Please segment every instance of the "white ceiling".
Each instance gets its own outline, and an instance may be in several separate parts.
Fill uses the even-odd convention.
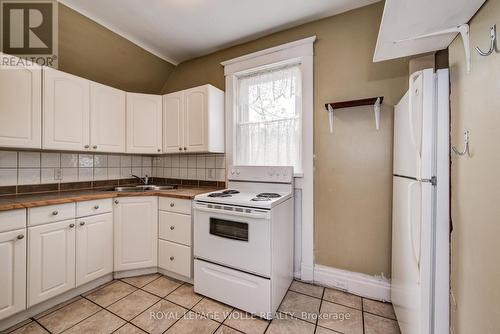
[[[380,0],[147,0],[59,0],[64,4],[81,13],[156,55],[175,64],[202,55],[263,36],[270,33],[374,3]]]

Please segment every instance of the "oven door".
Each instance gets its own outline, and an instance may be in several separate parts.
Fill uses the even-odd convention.
[[[204,260],[270,278],[271,268],[271,215],[269,210],[244,208],[233,206],[212,204],[196,202],[194,206],[194,257]]]

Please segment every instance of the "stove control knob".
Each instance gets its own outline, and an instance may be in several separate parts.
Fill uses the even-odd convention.
[[[236,171],[237,176],[238,175],[240,175],[240,171],[238,168]]]
[[[233,170],[231,170],[231,175],[234,175],[235,173],[235,171]]]

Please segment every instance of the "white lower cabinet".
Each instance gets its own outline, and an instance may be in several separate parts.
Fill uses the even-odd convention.
[[[76,250],[76,285],[79,286],[110,273],[113,272],[113,213],[108,213],[95,216],[86,217],[77,219]]]
[[[29,240],[28,269],[28,306],[32,306],[43,301],[76,287],[75,286],[75,242],[76,236],[75,219],[58,222],[28,228]]]
[[[191,247],[167,241],[163,240],[159,240],[159,262],[158,266],[161,268],[186,277],[191,277],[192,258],[191,257]]]
[[[0,233],[0,320],[25,309],[26,303],[26,229],[21,229],[7,232]]]
[[[158,263],[157,258],[158,220],[158,197],[144,196],[146,197],[124,197],[116,199],[113,212],[114,218],[114,271],[120,271],[156,267]]]

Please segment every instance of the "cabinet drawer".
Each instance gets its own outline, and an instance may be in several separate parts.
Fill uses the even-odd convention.
[[[46,206],[28,209],[28,222],[29,226],[31,226],[54,222],[71,219],[75,218],[75,203],[69,203],[67,204],[63,204]]]
[[[272,318],[271,309],[271,284],[270,279],[267,279],[196,259],[194,262],[194,286],[195,292],[233,306],[253,314],[263,315],[267,318]]]
[[[191,277],[191,268],[192,264],[191,257],[191,248],[187,246],[177,244],[167,241],[159,240],[159,267],[177,274],[188,277]]]
[[[189,246],[191,245],[191,216],[189,215],[174,213],[170,212],[160,211],[159,216],[159,238],[171,241]]]
[[[0,212],[0,232],[10,231],[12,230],[26,228],[26,209],[20,209],[18,210],[12,210]]]
[[[191,214],[191,200],[182,199],[174,198],[170,198],[160,197],[159,202],[159,206],[160,210],[178,213],[187,214]]]
[[[112,212],[112,199],[101,199],[97,200],[93,200],[76,203],[76,213],[77,217],[82,217]]]

